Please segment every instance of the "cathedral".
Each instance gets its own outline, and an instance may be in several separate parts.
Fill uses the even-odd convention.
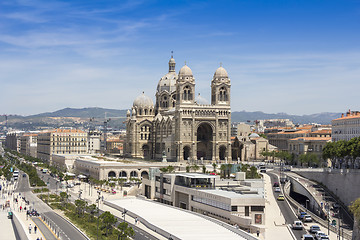
[[[215,72],[211,84],[211,103],[199,95],[195,96],[195,79],[191,69],[185,64],[180,70],[178,74],[175,71],[175,61],[172,56],[169,62],[169,71],[160,80],[157,86],[155,105],[150,97],[146,96],[144,92],[134,100],[132,109],[127,111],[126,128],[126,142],[124,145],[124,152],[125,156],[130,157],[148,159],[161,159],[165,158],[171,161],[183,161],[206,160],[210,161],[231,160],[231,134],[230,79],[226,70],[221,65]]]

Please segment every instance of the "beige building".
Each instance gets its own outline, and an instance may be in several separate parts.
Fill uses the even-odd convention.
[[[287,129],[280,132],[274,133],[270,133],[266,134],[267,138],[268,139],[270,144],[276,146],[279,150],[286,151],[289,149],[288,141],[295,138],[302,137],[307,137],[311,131],[311,127],[310,129],[295,129],[287,130]]]
[[[71,129],[54,129],[56,130],[51,130],[39,133],[38,137],[37,152],[37,157],[47,161],[52,162],[52,154],[61,155],[80,155],[87,154],[88,149],[87,148],[87,133],[81,130]]]
[[[345,114],[341,114],[343,115],[339,118],[332,120],[332,141],[345,140],[347,141],[355,137],[359,137],[360,135],[360,112],[358,111],[350,111],[350,110]]]
[[[125,155],[138,158],[153,159],[161,159],[164,155],[168,159],[179,161],[191,161],[201,159],[214,161],[219,160],[231,159],[231,135],[230,80],[226,71],[223,67],[219,67],[216,71],[211,82],[211,103],[209,104],[201,95],[195,96],[195,79],[191,69],[186,65],[181,68],[178,75],[175,71],[175,61],[172,57],[169,62],[169,72],[160,79],[156,93],[156,104],[154,105],[152,100],[143,93],[135,99],[131,112],[128,110],[126,123],[127,131],[127,140],[124,146]]]
[[[37,158],[37,138],[38,134],[32,133],[28,133],[30,134],[25,134],[21,136],[20,141],[20,153]]]
[[[74,165],[74,169],[76,173],[81,174],[100,180],[108,180],[112,178],[122,178],[126,179],[135,178],[143,179],[148,178],[149,173],[149,169],[153,167],[159,168],[163,167],[167,167],[169,164],[159,162],[155,163],[141,163],[127,160],[123,161],[110,160],[98,159],[90,156],[84,157],[80,157],[78,156],[75,160]]]
[[[142,194],[148,198],[155,199],[160,202],[184,209],[189,210],[215,218],[233,225],[236,224],[244,229],[251,229],[255,231],[265,224],[265,209],[264,186],[262,180],[246,180],[243,175],[240,181],[228,180],[220,180],[218,176],[194,173],[185,173],[181,172],[177,173],[164,174],[157,172],[148,179],[143,179],[143,183]]]
[[[288,148],[289,153],[295,154],[294,155],[297,159],[300,155],[309,153],[313,153],[317,155],[319,159],[322,159],[322,154],[324,146],[325,148],[326,143],[331,142],[331,137],[297,137],[299,138],[290,139],[289,142],[289,150]]]

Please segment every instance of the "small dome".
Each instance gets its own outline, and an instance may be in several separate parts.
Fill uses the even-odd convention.
[[[152,99],[144,94],[144,92],[136,98],[133,103],[133,107],[144,108],[149,107],[153,107],[153,103]]]
[[[186,65],[185,65],[180,69],[179,74],[180,75],[186,75],[190,76],[190,75],[192,76],[193,74],[191,69]]]
[[[228,73],[227,72],[223,67],[219,67],[215,72],[214,74],[214,78],[224,78],[228,77]]]
[[[251,133],[249,136],[249,138],[256,138],[261,137],[256,133]]]
[[[174,63],[175,64],[176,63],[174,58],[172,56],[171,59],[170,58],[169,63]]]
[[[205,98],[200,95],[200,93],[199,93],[195,100],[195,102],[199,105],[209,105],[209,103]]]

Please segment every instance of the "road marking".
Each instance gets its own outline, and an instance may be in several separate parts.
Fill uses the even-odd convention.
[[[150,238],[147,236],[145,236],[145,238]]]

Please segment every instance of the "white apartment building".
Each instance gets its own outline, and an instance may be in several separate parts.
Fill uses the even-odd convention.
[[[88,153],[91,154],[96,154],[100,153],[101,147],[101,132],[97,131],[90,131],[88,134],[87,140],[88,142]]]
[[[142,194],[146,197],[151,199],[155,199],[163,203],[209,216],[233,225],[236,224],[243,229],[249,229],[253,232],[261,229],[265,222],[265,209],[264,186],[262,179],[254,180],[246,180],[244,174],[240,181],[228,180],[221,181],[218,176],[195,173],[186,173],[182,172],[165,174],[159,172],[153,173],[150,169],[149,179],[143,178]]]
[[[341,140],[345,140],[347,141],[355,137],[359,137],[360,135],[360,112],[358,111],[350,111],[350,110],[344,114],[339,118],[332,120],[332,140],[333,142]]]
[[[61,155],[78,155],[87,154],[88,149],[87,146],[87,133],[81,130],[71,129],[56,129],[39,133],[38,137],[37,152],[37,157],[47,161],[52,162],[52,154]]]

